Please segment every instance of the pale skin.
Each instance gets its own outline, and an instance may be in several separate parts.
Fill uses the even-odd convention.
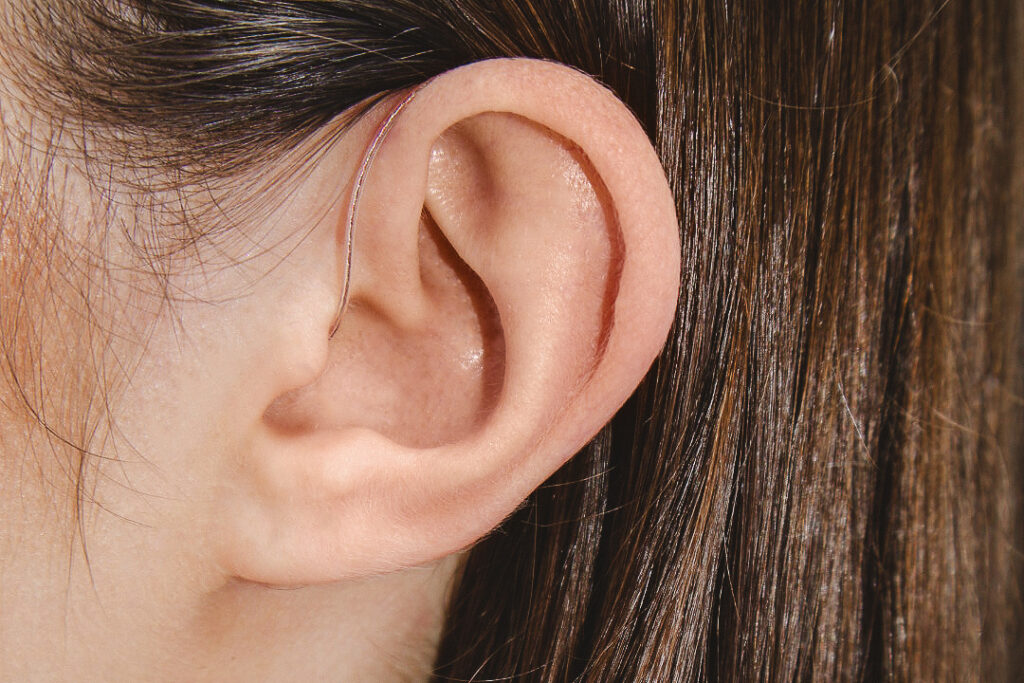
[[[73,533],[74,481],[62,468],[64,447],[23,414],[14,386],[0,386],[6,410],[0,434],[0,680],[406,681],[427,679],[462,551],[486,534],[597,432],[635,388],[665,340],[678,292],[679,241],[671,194],[653,149],[624,106],[596,83],[564,67],[522,59],[477,63],[441,76],[416,95],[384,143],[367,179],[354,246],[350,305],[334,338],[329,335],[340,296],[351,180],[391,99],[334,142],[267,211],[246,210],[245,194],[278,170],[264,167],[214,193],[238,223],[232,237],[219,236],[179,262],[171,275],[173,305],[135,261],[122,233],[95,230],[96,196],[76,174],[73,156],[56,160],[68,171],[59,219],[71,240],[106,254],[104,284],[89,293],[104,324],[103,377],[111,404],[87,442],[99,462],[83,504],[82,533]],[[68,395],[69,371],[81,359],[58,333],[40,353],[49,398]],[[36,314],[51,330],[71,325],[59,299]],[[5,103],[3,124],[9,131],[26,129],[30,113]],[[22,244],[4,239],[5,263],[15,263]],[[4,274],[4,292],[17,284]],[[20,158],[10,142],[5,156]]]

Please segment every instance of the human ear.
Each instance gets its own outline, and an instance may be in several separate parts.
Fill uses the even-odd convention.
[[[307,369],[276,388],[250,432],[247,451],[226,470],[214,541],[221,565],[237,577],[273,585],[331,581],[422,564],[467,547],[497,525],[597,432],[635,389],[662,346],[673,319],[679,284],[680,245],[672,195],[656,154],[639,124],[615,96],[585,75],[553,63],[518,59],[480,62],[440,75],[416,93],[393,121],[364,177],[352,245],[348,304],[337,333],[328,343],[330,319],[311,315],[306,337],[321,339],[298,365]],[[337,227],[336,253],[323,253],[320,268],[336,268],[346,241],[344,224]]]

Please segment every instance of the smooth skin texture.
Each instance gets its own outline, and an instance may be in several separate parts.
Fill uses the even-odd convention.
[[[336,336],[329,338],[342,286],[347,199],[366,144],[396,98],[384,102],[308,164],[269,212],[243,211],[247,198],[226,191],[214,197],[239,224],[239,233],[215,238],[168,278],[177,295],[171,304],[132,269],[131,252],[117,234],[102,235],[91,222],[96,199],[75,176],[74,158],[57,158],[71,180],[62,187],[67,231],[87,251],[102,247],[111,276],[103,293],[110,354],[128,359],[105,421],[89,444],[104,460],[83,517],[89,564],[69,536],[68,501],[74,497],[41,430],[30,421],[6,421],[0,441],[0,677],[4,680],[418,680],[427,676],[460,552],[487,533],[597,432],[633,391],[666,339],[678,293],[680,248],[672,197],[654,149],[624,105],[592,79],[562,66],[530,60],[498,60],[466,66],[432,80],[403,110],[369,171],[355,237],[349,306]],[[283,177],[292,159],[280,159],[232,186],[258,188],[262,179]],[[44,368],[52,387],[63,386],[60,369]],[[6,105],[4,126],[26,129]],[[11,387],[3,387],[4,404],[16,405]]]

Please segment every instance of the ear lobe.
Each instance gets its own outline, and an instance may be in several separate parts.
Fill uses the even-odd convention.
[[[595,434],[636,387],[663,344],[673,316],[679,283],[679,239],[671,193],[651,144],[623,104],[591,79],[559,65],[529,60],[495,60],[457,69],[430,82],[404,109],[368,172],[353,244],[350,305],[319,379],[279,397],[250,435],[251,447],[231,475],[217,540],[222,564],[236,576],[273,585],[329,581],[424,563],[468,546],[496,525]]]

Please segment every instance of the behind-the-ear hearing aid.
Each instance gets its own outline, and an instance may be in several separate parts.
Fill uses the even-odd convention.
[[[342,290],[338,308],[329,333],[329,338],[333,338],[340,326],[342,317],[348,305],[350,287],[354,239],[358,216],[359,204],[368,175],[373,162],[399,115],[427,83],[423,83],[412,90],[398,103],[382,121],[366,149],[354,180],[346,221],[344,250],[345,254]]]

